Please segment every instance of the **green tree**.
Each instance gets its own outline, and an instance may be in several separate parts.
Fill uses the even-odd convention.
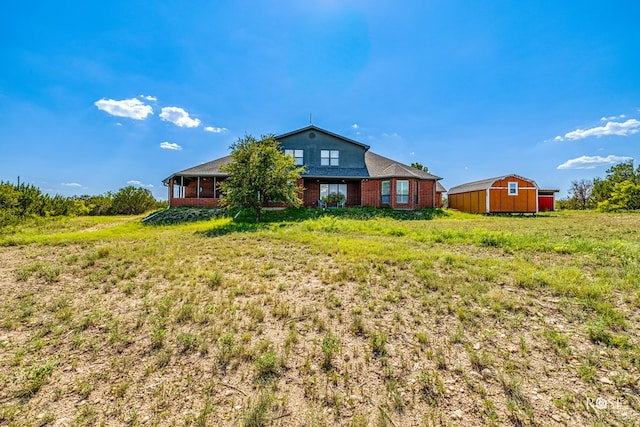
[[[140,214],[155,208],[159,207],[159,202],[156,201],[149,189],[129,185],[119,190],[113,197],[113,201],[110,209],[110,213],[116,215],[122,214],[127,215],[131,215]]]
[[[633,210],[636,210],[640,209],[640,183],[635,183],[631,179],[616,183],[614,186],[610,196],[608,199],[598,203],[598,209],[602,211]]]
[[[279,143],[273,135],[263,135],[259,141],[251,135],[247,135],[230,146],[232,161],[220,169],[230,176],[219,184],[224,195],[221,202],[224,206],[250,208],[255,210],[256,216],[256,223],[260,221],[261,211],[268,202],[279,202],[292,206],[298,206],[303,204],[299,196],[303,188],[295,183],[304,171],[304,167],[296,167],[294,158],[283,153]]]
[[[20,216],[24,217],[39,216],[45,216],[45,208],[46,198],[38,187],[30,184],[21,184],[16,187],[20,193],[18,201]]]
[[[637,181],[640,174],[640,167],[636,171],[632,161],[617,164],[608,169],[606,178],[596,178],[593,180],[592,199],[594,203],[598,204],[607,200],[611,197],[615,185],[628,180],[635,183]]]
[[[10,183],[0,182],[0,227],[16,223],[20,219],[19,214],[19,200],[20,194],[16,186]]]
[[[421,170],[425,172],[429,172],[427,171],[429,170],[427,166],[425,166],[418,162],[413,162],[411,165],[411,167]]]
[[[111,212],[111,208],[113,203],[113,198],[114,196],[112,192],[108,192],[104,195],[95,195],[97,196],[88,195],[74,196],[74,200],[83,204],[86,206],[87,214],[92,216],[107,215]]]
[[[13,184],[6,182],[0,182],[0,209],[14,209],[18,207],[19,203],[19,198],[20,194],[17,188]]]
[[[597,206],[598,210],[605,211],[630,210],[640,209],[640,167],[634,169],[633,161],[628,161],[613,166],[607,170],[607,177],[594,179],[592,194],[592,202]]]

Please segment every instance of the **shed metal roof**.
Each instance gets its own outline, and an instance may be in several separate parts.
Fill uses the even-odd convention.
[[[467,183],[456,186],[449,189],[448,193],[449,195],[468,192],[484,190],[488,190],[496,181],[502,180],[510,177],[514,177],[531,182],[537,187],[537,184],[533,180],[514,174],[510,174],[502,176],[491,178],[486,179]]]

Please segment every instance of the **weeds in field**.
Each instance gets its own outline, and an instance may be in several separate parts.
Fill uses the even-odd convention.
[[[323,367],[326,371],[330,370],[333,366],[333,360],[336,354],[340,349],[340,345],[336,336],[330,332],[322,338],[321,348],[323,356]]]
[[[386,347],[387,335],[383,332],[373,331],[370,337],[370,341],[372,353],[375,357],[381,359],[387,357],[387,351]]]
[[[256,357],[254,364],[256,371],[256,381],[259,383],[269,383],[279,377],[283,366],[282,359],[272,350],[268,350]]]
[[[248,409],[242,424],[245,427],[261,427],[267,425],[269,412],[274,399],[273,392],[269,390],[264,390],[258,397],[256,402]]]
[[[47,361],[42,364],[30,367],[24,374],[23,378],[21,379],[20,384],[13,394],[15,397],[22,398],[30,398],[36,394],[48,380],[56,366],[56,363],[52,361]]]
[[[427,401],[431,405],[435,406],[438,402],[445,394],[444,384],[439,373],[436,371],[433,372],[429,371],[423,371],[417,376],[417,381],[419,385],[419,390],[421,397]]]
[[[179,347],[181,353],[185,354],[197,352],[206,352],[206,346],[202,339],[199,335],[191,333],[186,332],[180,333],[177,337],[177,343]]]

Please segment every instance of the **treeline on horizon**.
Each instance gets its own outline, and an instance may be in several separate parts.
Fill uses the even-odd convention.
[[[584,179],[573,181],[568,193],[568,198],[557,202],[557,208],[562,209],[575,209],[580,210],[595,209],[605,212],[640,210],[640,166],[635,170],[632,161],[616,164],[607,170],[605,178]]]
[[[46,217],[96,215],[137,215],[155,209],[166,207],[167,202],[156,200],[148,189],[132,186],[123,187],[115,193],[111,192],[101,195],[86,195],[65,197],[61,195],[50,196],[31,184],[16,184],[0,181],[0,226],[14,225],[31,218]]]

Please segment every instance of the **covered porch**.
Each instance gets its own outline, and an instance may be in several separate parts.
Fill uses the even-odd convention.
[[[191,207],[218,207],[222,196],[218,184],[224,180],[224,177],[210,176],[195,176],[177,175],[167,180],[169,207],[193,206]]]
[[[344,202],[343,207],[361,206],[361,179],[334,179],[326,178],[322,179],[316,178],[304,178],[303,183],[304,191],[302,196],[304,207],[311,207],[318,206],[318,200],[325,200],[331,194],[341,194],[344,198]],[[338,207],[335,202],[328,207]]]

